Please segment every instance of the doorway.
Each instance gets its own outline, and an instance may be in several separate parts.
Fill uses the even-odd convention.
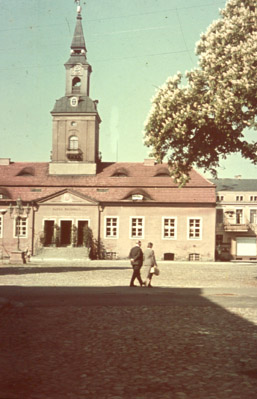
[[[88,226],[88,220],[79,220],[78,223],[77,240],[77,246],[83,246],[83,231],[84,227]]]
[[[50,246],[52,243],[53,245],[54,233],[54,220],[45,220],[44,223],[44,246]]]
[[[63,246],[67,246],[71,245],[71,237],[72,221],[70,220],[63,220],[61,221],[60,222],[60,245]]]

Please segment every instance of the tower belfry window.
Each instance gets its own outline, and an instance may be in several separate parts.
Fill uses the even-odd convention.
[[[81,86],[81,82],[80,78],[76,77],[74,77],[74,79],[72,81],[72,92],[75,93],[79,93],[80,91]]]

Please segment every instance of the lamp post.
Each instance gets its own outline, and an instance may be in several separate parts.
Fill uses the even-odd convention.
[[[20,197],[16,200],[16,204],[14,207],[10,202],[9,209],[9,213],[11,218],[15,219],[16,223],[15,224],[15,231],[17,238],[17,251],[21,251],[20,246],[20,230],[21,228],[20,223],[21,219],[28,216],[30,212],[30,207],[28,203],[26,207],[24,207],[21,199]]]

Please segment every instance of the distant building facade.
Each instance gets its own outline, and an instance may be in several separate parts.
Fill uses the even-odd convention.
[[[223,179],[211,180],[216,186],[217,200],[216,221],[216,258],[223,260],[257,260],[257,243],[256,239],[257,231],[257,179],[242,179],[240,177],[232,179]]]
[[[90,227],[95,243],[93,257],[98,258],[126,258],[130,248],[139,238],[145,248],[149,241],[153,242],[157,259],[173,260],[198,260],[213,261],[215,256],[215,238],[216,204],[215,185],[193,170],[190,175],[191,179],[184,188],[179,188],[170,176],[167,164],[156,164],[152,159],[139,163],[102,163],[99,153],[99,128],[101,121],[97,108],[97,102],[90,99],[90,76],[92,69],[86,58],[87,52],[83,33],[80,8],[78,6],[76,26],[71,46],[70,59],[65,63],[66,73],[65,95],[56,102],[52,111],[53,125],[52,157],[51,162],[12,162],[7,158],[0,160],[0,249],[2,258],[18,259],[27,249],[33,255],[56,246],[60,248],[83,248],[85,228]]]

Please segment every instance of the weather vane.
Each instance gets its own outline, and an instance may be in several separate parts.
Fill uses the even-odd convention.
[[[80,14],[81,12],[80,0],[74,0],[74,3],[77,4],[77,13]]]

